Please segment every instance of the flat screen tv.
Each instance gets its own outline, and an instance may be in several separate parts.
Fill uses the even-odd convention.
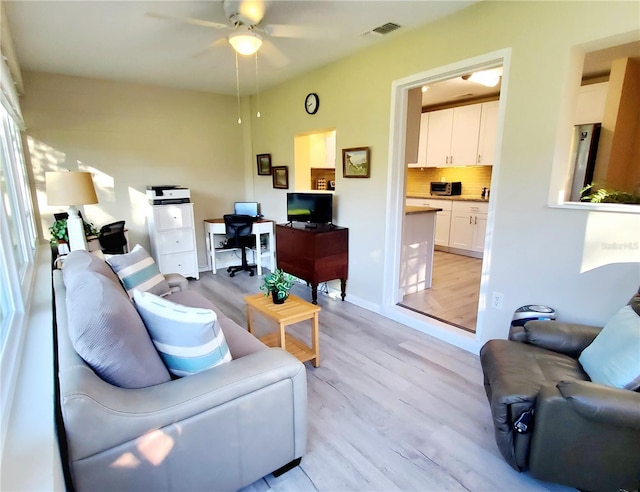
[[[332,222],[333,208],[333,195],[330,193],[287,193],[287,220],[290,222],[304,222],[312,224],[326,224]]]

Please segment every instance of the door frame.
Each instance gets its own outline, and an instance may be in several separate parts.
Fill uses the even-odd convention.
[[[383,293],[381,313],[385,316],[471,352],[478,353],[483,341],[484,313],[488,306],[487,285],[491,270],[491,250],[495,220],[495,208],[500,196],[499,181],[503,130],[508,86],[511,51],[510,47],[398,79],[392,82],[387,187],[387,197],[388,211],[385,222],[385,251]],[[406,189],[406,178],[407,170],[404,164],[408,91],[415,88],[461,76],[473,71],[493,68],[498,66],[503,66],[503,72],[500,96],[495,160],[493,164],[488,219],[483,258],[476,333],[471,333],[399,306],[399,285],[402,235]]]

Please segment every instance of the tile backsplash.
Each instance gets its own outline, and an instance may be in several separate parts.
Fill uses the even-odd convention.
[[[407,179],[407,195],[418,194],[418,195],[429,194],[430,190],[430,183],[433,181],[443,181],[451,182],[460,181],[462,184],[462,195],[481,196],[482,188],[490,188],[492,170],[492,166],[469,166],[465,167],[456,167],[434,168],[429,167],[421,168],[409,168]]]

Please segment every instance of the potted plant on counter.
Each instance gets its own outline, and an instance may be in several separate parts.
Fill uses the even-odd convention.
[[[294,277],[279,269],[275,269],[272,273],[264,277],[263,283],[260,287],[260,290],[265,290],[265,298],[272,294],[273,302],[276,304],[283,304],[289,295],[289,292],[295,281]]]

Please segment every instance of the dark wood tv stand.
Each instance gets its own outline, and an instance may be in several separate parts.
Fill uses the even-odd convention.
[[[340,278],[341,286],[341,297],[343,301],[346,295],[346,283],[348,275],[348,228],[331,225],[319,225],[314,228],[308,228],[302,223],[276,224],[276,256],[278,268],[308,282],[312,288],[312,303],[317,305],[317,288],[319,283]]]

